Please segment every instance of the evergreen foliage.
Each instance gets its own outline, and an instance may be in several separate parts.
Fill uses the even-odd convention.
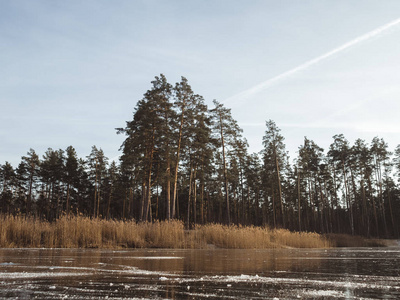
[[[261,226],[322,233],[345,233],[370,237],[399,237],[399,223],[396,216],[400,215],[400,145],[391,154],[385,141],[377,137],[372,140],[370,145],[358,138],[352,146],[342,134],[335,135],[327,153],[313,141],[305,137],[304,142],[299,148],[297,158],[290,162],[280,130],[272,119],[267,122],[263,141],[264,149],[259,153],[248,153],[248,144],[230,110],[214,99],[214,107],[208,108],[201,96],[194,93],[186,78],[182,77],[181,82],[171,85],[162,74],[151,82],[152,86],[137,103],[131,120],[126,122],[126,127],[116,129],[117,133],[126,135],[119,162],[110,162],[101,149],[93,146],[90,154],[84,158],[79,158],[74,148],[54,150],[50,148],[41,157],[32,149],[21,159],[21,163],[15,168],[7,162],[0,166],[0,212],[9,215],[28,215],[49,221],[57,220],[66,215],[82,215],[94,218],[144,221],[169,221],[173,219],[184,221],[186,228],[192,228],[198,224],[214,223]]]

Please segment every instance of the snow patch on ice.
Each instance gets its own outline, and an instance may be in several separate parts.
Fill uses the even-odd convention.
[[[153,271],[143,270],[136,267],[124,265],[105,264],[100,266],[97,268],[84,267],[62,266],[37,266],[36,269],[42,269],[57,270],[55,269],[64,270],[68,270],[83,271],[95,273],[101,272],[106,273],[118,274],[118,273],[122,274],[141,275],[146,275],[150,276],[152,275],[169,276],[167,275],[173,276],[173,274],[161,271]],[[107,265],[110,269],[102,268]],[[54,273],[48,273],[51,274],[56,274]],[[0,277],[1,279],[1,272]]]
[[[0,266],[9,266],[18,265],[16,263],[10,262],[3,262],[5,263],[0,263]]]
[[[62,277],[68,277],[81,276],[85,276],[94,275],[91,273],[79,273],[59,272],[42,272],[38,273],[26,272],[11,272],[13,273],[7,272],[0,272],[0,277],[1,279],[5,279],[34,278],[41,278]]]
[[[300,296],[301,295],[297,296],[300,298],[309,297],[321,297],[338,298],[342,298],[346,296],[344,292],[333,290],[305,290],[303,291],[299,291],[298,293],[302,295]]]
[[[120,265],[116,265],[118,266],[122,268],[123,269],[113,270],[107,270],[103,269],[100,271],[115,273],[127,274],[136,275],[148,275],[169,276],[173,276],[174,274],[166,272],[160,271],[155,271],[143,270],[136,267],[130,266]]]
[[[394,277],[387,277],[379,278],[379,281],[365,281],[367,282],[350,281],[346,278],[342,281],[316,280],[312,279],[290,278],[264,277],[256,275],[248,275],[243,274],[239,275],[229,275],[225,276],[221,275],[209,276],[203,276],[200,280],[208,282],[233,283],[247,283],[245,282],[254,283],[281,284],[287,284],[296,285],[298,284],[315,286],[327,288],[358,289],[362,288],[365,289],[391,289],[400,290],[400,286],[387,285],[386,282],[396,282],[399,280]],[[178,279],[181,283],[189,283],[195,281],[199,281],[195,278],[182,278]]]

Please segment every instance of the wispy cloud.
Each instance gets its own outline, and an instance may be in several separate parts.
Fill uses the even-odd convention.
[[[378,134],[387,133],[393,133],[398,134],[400,133],[400,129],[398,125],[399,124],[392,123],[386,122],[388,123],[375,122],[373,123],[369,122],[367,123],[359,123],[355,126],[357,131],[367,133],[374,133]]]
[[[282,128],[312,128],[310,129],[316,128],[320,129],[321,128],[346,128],[355,127],[355,124],[346,122],[327,123],[323,122],[310,122],[308,123],[279,123],[278,126]],[[251,123],[245,122],[247,123],[240,123],[238,124],[242,127],[265,127],[265,121],[264,123],[258,122]]]
[[[378,134],[385,133],[400,133],[400,128],[397,123],[389,122],[384,123],[380,122],[363,122],[355,121],[353,122],[323,122],[301,123],[280,123],[278,127],[285,129],[295,129],[293,128],[301,129],[299,128],[306,129],[350,129],[358,132],[367,133],[374,133]],[[265,127],[265,123],[260,123],[256,122],[254,123],[240,123],[239,125],[243,127],[252,127],[261,128]]]
[[[248,89],[244,91],[232,96],[228,98],[223,101],[225,103],[231,102],[239,100],[244,100],[257,93],[270,87],[274,85],[280,81],[296,73],[307,69],[312,66],[317,64],[324,60],[329,58],[360,43],[375,37],[392,28],[400,23],[400,18],[393,21],[375,29],[348,42],[324,54],[306,62],[292,69],[278,75]]]

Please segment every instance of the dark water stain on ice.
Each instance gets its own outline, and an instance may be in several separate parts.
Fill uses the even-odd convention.
[[[121,251],[89,249],[0,249],[0,298],[37,299],[274,299],[400,299],[400,248],[349,248],[324,250],[304,249],[255,250],[227,250],[223,249],[203,250],[154,250],[150,249]]]

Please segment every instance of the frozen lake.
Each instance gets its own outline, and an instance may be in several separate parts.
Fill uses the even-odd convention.
[[[400,298],[400,248],[348,248],[323,250],[303,249],[254,250],[155,250],[151,249],[118,251],[91,249],[0,249],[0,298],[37,299],[97,299],[101,298],[116,299],[286,299],[306,298],[319,299],[335,298],[352,299]]]

